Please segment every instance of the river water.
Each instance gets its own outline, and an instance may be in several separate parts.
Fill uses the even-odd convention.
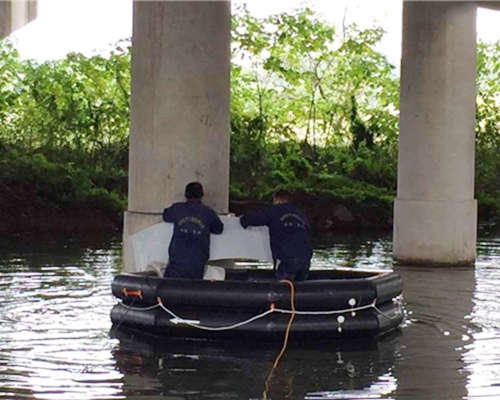
[[[475,268],[441,268],[393,267],[404,278],[407,319],[399,331],[375,341],[362,341],[288,349],[265,392],[265,381],[280,346],[238,345],[192,341],[177,341],[134,335],[122,330],[110,335],[110,310],[116,302],[110,292],[111,280],[120,271],[121,244],[119,238],[106,236],[56,237],[2,239],[0,243],[0,398],[5,399],[245,399],[430,399],[500,399],[500,235],[482,233],[480,237]],[[343,236],[324,239],[315,252],[313,268],[327,268],[337,265],[359,268],[392,269],[392,246],[389,236]]]

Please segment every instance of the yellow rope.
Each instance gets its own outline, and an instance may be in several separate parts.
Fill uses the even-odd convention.
[[[286,350],[288,343],[289,335],[293,321],[295,317],[295,300],[294,287],[293,283],[289,280],[281,280],[280,283],[287,283],[290,287],[290,293],[291,313],[290,318],[286,327],[284,341],[280,352],[276,358],[270,371],[265,383],[265,388],[263,394],[263,399],[267,400],[267,394],[269,390],[269,386],[272,379],[273,374]]]

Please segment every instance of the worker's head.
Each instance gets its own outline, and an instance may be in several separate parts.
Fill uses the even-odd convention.
[[[192,182],[188,184],[187,183],[185,190],[185,196],[187,200],[200,200],[203,198],[204,194],[203,187],[201,183],[197,182]]]
[[[281,189],[276,192],[273,197],[273,204],[280,204],[287,203],[289,202],[291,197],[290,192],[289,192],[286,190]]]

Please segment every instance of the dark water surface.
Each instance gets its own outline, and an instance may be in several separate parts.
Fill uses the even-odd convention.
[[[500,235],[483,235],[478,246],[478,257],[475,268],[434,268],[394,267],[405,281],[405,299],[408,318],[401,330],[377,341],[361,341],[318,347],[288,349],[274,375],[268,391],[264,394],[265,382],[279,346],[235,345],[190,341],[171,341],[139,336],[120,330],[110,339],[109,311],[116,302],[110,292],[110,282],[120,269],[121,245],[119,239],[106,236],[22,238],[0,239],[0,398],[19,399],[266,399],[500,399]],[[313,267],[349,266],[355,268],[392,268],[391,243],[388,237],[344,237],[328,238],[316,251]]]

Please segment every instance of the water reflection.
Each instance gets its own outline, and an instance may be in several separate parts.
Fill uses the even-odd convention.
[[[155,399],[154,395],[159,393],[166,398],[193,399],[215,398],[262,399],[266,379],[280,345],[249,343],[234,345],[226,342],[186,341],[157,338],[122,329],[111,333],[121,341],[113,352],[124,378],[123,393],[129,398],[136,396],[154,396],[147,398]],[[400,352],[400,334],[392,334],[378,341],[349,342],[340,345],[297,347],[288,349],[285,357],[273,376],[268,395],[270,399],[325,399],[352,398],[367,399],[392,398],[387,396],[395,392],[398,383],[391,372]]]
[[[498,289],[500,282],[500,241],[496,235],[486,235],[478,247],[478,253],[481,254],[480,261],[476,262],[475,275],[476,284],[473,302],[473,309],[469,318],[474,327],[467,335],[471,338],[465,347],[463,358],[469,377],[467,384],[468,399],[483,398],[500,398],[500,294]]]
[[[331,268],[333,260],[337,266],[358,268],[379,269],[386,269],[392,266],[392,246],[391,237],[386,234],[374,237],[373,234],[351,234],[353,233],[335,236],[329,235],[315,240],[315,251],[313,263],[317,268]]]
[[[465,318],[470,314],[472,307],[472,295],[474,288],[474,270],[469,268],[442,268],[396,267],[396,271],[402,276],[405,283],[405,297],[409,314],[406,327],[403,331],[404,339],[401,362],[396,366],[394,373],[400,383],[398,391],[403,399],[462,399],[467,395],[466,384],[467,374],[463,367],[462,357],[463,347],[470,339],[466,334],[472,329]]]
[[[103,236],[77,237],[14,238],[0,241],[0,398],[17,399],[261,399],[265,380],[280,345],[264,347],[255,343],[237,346],[194,341],[184,342],[156,339],[121,330],[111,339],[109,313],[116,300],[110,294],[110,281],[119,270],[121,251],[120,239]],[[405,282],[405,299],[408,315],[404,328],[397,333],[375,341],[317,347],[288,349],[273,377],[268,399],[467,399],[500,398],[500,278],[500,233],[483,233],[478,248],[476,268],[435,268],[395,267]],[[390,237],[344,236],[323,239],[315,254],[313,266],[323,268],[339,265],[357,268],[388,268],[392,266]]]
[[[0,242],[0,398],[17,399],[66,399],[115,398],[120,392],[120,375],[114,368],[115,361],[108,350],[103,352],[103,344],[108,340],[106,332],[109,328],[109,311],[112,300],[109,291],[110,280],[118,270],[121,245],[114,237],[93,236],[89,237],[78,237],[15,238]],[[95,370],[81,373],[86,365],[92,365]]]

